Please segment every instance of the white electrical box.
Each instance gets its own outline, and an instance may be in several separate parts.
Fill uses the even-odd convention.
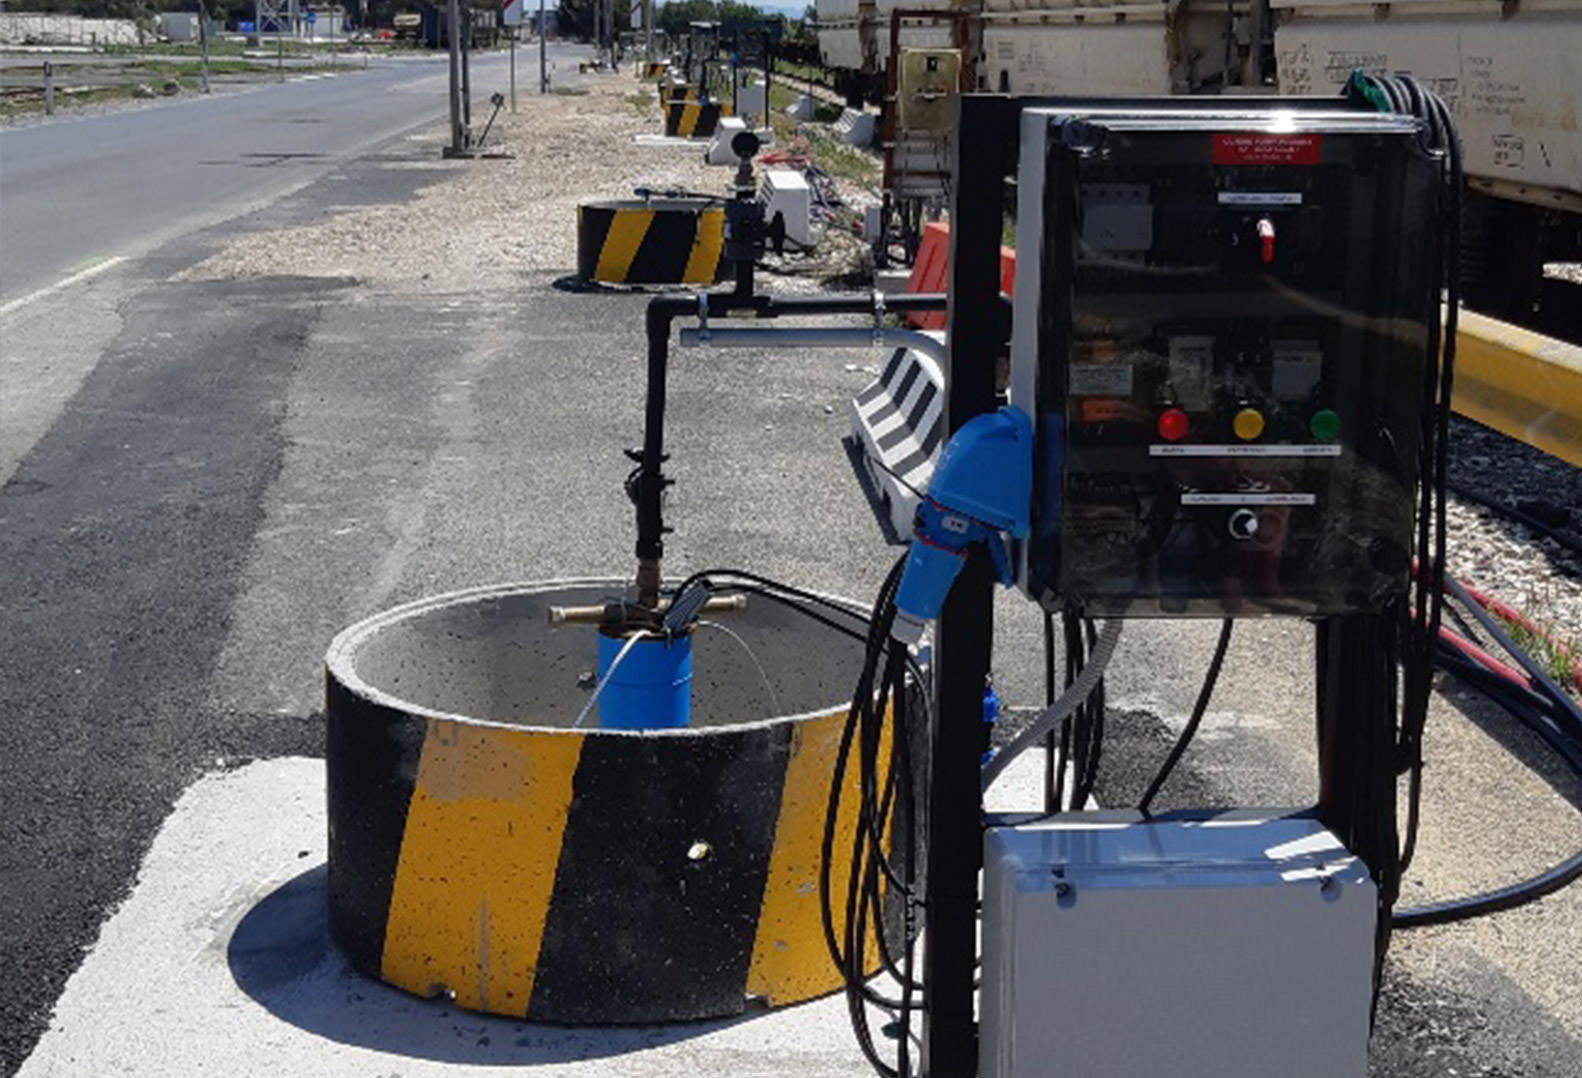
[[[793,244],[804,248],[813,246],[811,227],[811,191],[804,175],[796,169],[765,169],[762,174],[760,193],[765,207],[765,221],[772,221],[777,213],[783,217],[786,238]]]
[[[987,831],[985,840],[980,1065],[981,1078],[1362,1078],[1366,1071],[1377,911],[1376,890],[1365,866],[1316,820],[1278,810],[1239,810],[1144,821],[1134,812],[1071,813]]]

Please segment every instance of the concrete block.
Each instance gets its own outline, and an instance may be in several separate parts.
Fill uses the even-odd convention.
[[[716,128],[715,134],[705,153],[706,164],[717,165],[732,165],[738,160],[731,147],[731,142],[736,135],[747,130],[746,121],[739,117],[723,117]]]

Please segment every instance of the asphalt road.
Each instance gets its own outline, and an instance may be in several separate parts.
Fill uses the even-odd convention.
[[[141,255],[170,240],[256,209],[401,131],[430,120],[447,108],[448,71],[442,53],[376,59],[367,70],[254,86],[209,97],[195,97],[102,115],[70,117],[0,132],[0,305],[6,305],[106,259]],[[471,67],[477,87],[504,90],[508,60],[506,53],[477,54]],[[518,91],[536,83],[536,51],[518,53]],[[575,64],[576,49],[556,43],[549,53],[561,71]],[[488,93],[474,93],[478,130],[486,114]]]
[[[199,776],[246,760],[322,753],[320,662],[329,639],[347,624],[406,599],[497,581],[623,575],[631,570],[631,509],[619,487],[641,427],[641,296],[562,293],[541,273],[511,289],[470,290],[440,280],[377,288],[333,276],[179,280],[237,232],[309,221],[328,200],[398,203],[444,174],[424,170],[433,140],[383,142],[377,165],[356,154],[255,170],[277,181],[248,195],[259,208],[223,225],[170,221],[102,252],[126,258],[90,280],[37,294],[60,278],[43,275],[1,316],[0,515],[0,730],[0,1074],[22,1063],[107,914],[127,897],[150,841],[177,797]],[[867,381],[871,352],[805,357],[677,351],[669,396],[672,490],[667,564],[678,574],[710,564],[745,566],[825,592],[870,597],[890,560],[839,450],[846,401]],[[1582,900],[1568,892],[1518,916],[1402,942],[1387,984],[1373,1064],[1376,1078],[1430,1078],[1453,1073],[1555,1078],[1582,1073],[1574,956]],[[1415,902],[1531,870],[1575,844],[1575,787],[1453,689],[1435,711],[1434,775]],[[1298,622],[1252,621],[1240,627],[1208,722],[1165,796],[1170,803],[1299,803],[1312,797],[1311,632]],[[1212,623],[1129,626],[1112,677],[1113,728],[1103,798],[1128,804],[1188,711],[1215,632]],[[1008,704],[1040,698],[1039,624],[1024,601],[1005,595],[998,620],[996,682]],[[121,992],[160,992],[132,971]],[[829,1029],[829,1044],[853,1051],[845,1029]],[[353,77],[305,84],[335,90]],[[189,162],[213,151],[186,146]]]
[[[170,274],[212,252],[235,229],[318,213],[313,196],[282,201],[408,128],[433,125],[445,112],[444,62],[427,57],[393,61],[362,72],[13,129],[0,136],[0,529],[0,583],[6,631],[0,634],[0,713],[9,748],[0,759],[0,1072],[12,1072],[36,1038],[62,985],[131,881],[148,838],[194,772],[221,757],[320,751],[320,729],[306,709],[290,718],[216,709],[210,687],[268,488],[281,468],[283,402],[312,330],[345,282],[273,279],[233,286],[160,287]],[[479,100],[507,84],[505,55],[478,56],[472,72]],[[418,180],[374,171],[357,197],[401,201]],[[577,50],[558,46],[553,55],[563,71]]]

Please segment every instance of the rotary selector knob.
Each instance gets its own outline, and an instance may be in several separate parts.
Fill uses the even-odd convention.
[[[1258,514],[1250,508],[1239,508],[1232,512],[1227,523],[1228,531],[1232,538],[1241,541],[1250,540],[1256,536],[1259,526]]]

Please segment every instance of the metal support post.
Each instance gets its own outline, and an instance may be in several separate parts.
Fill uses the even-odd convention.
[[[549,81],[547,69],[547,29],[545,11],[545,0],[539,0],[539,20],[538,25],[540,72],[539,82],[541,95],[547,93],[549,88]]]
[[[984,688],[990,667],[993,629],[992,570],[985,552],[975,547],[945,604],[938,624],[935,652],[936,706],[931,742],[928,814],[929,862],[925,893],[923,1073],[932,1078],[971,1078],[977,1074],[977,1031],[974,1013],[978,880],[982,854],[980,764],[987,736],[982,717]],[[958,99],[947,319],[949,350],[946,415],[952,433],[973,417],[995,408],[995,363],[1006,342],[1006,326],[999,297],[999,245],[1005,180],[1016,159],[1018,107],[1007,99],[966,94]]]
[[[1395,737],[1398,654],[1391,625],[1398,613],[1329,617],[1318,623],[1316,635],[1316,697],[1319,776],[1318,817],[1369,869],[1378,889],[1378,919],[1375,956],[1375,997],[1390,934],[1391,912],[1399,892]]]
[[[462,80],[460,46],[460,0],[448,0],[447,11],[447,31],[449,50],[449,93],[451,128],[451,141],[445,152],[445,156],[463,156],[467,151],[467,141],[462,112]]]
[[[277,44],[277,69],[279,81],[283,83],[285,79],[283,63],[283,34],[277,26],[276,36]]]
[[[46,60],[43,64],[43,78],[44,110],[46,115],[53,115],[55,101],[53,63]]]
[[[462,0],[460,11],[463,22],[460,38],[461,62],[461,95],[463,124],[469,146],[471,143],[471,123],[470,62],[471,41],[473,30],[473,13],[471,4],[466,0]]]
[[[517,110],[516,56],[517,46],[517,34],[513,31],[509,44],[510,60],[509,69],[510,109],[514,115]]]
[[[208,18],[205,0],[200,0],[199,5],[200,78],[201,92],[206,95],[210,93]]]

